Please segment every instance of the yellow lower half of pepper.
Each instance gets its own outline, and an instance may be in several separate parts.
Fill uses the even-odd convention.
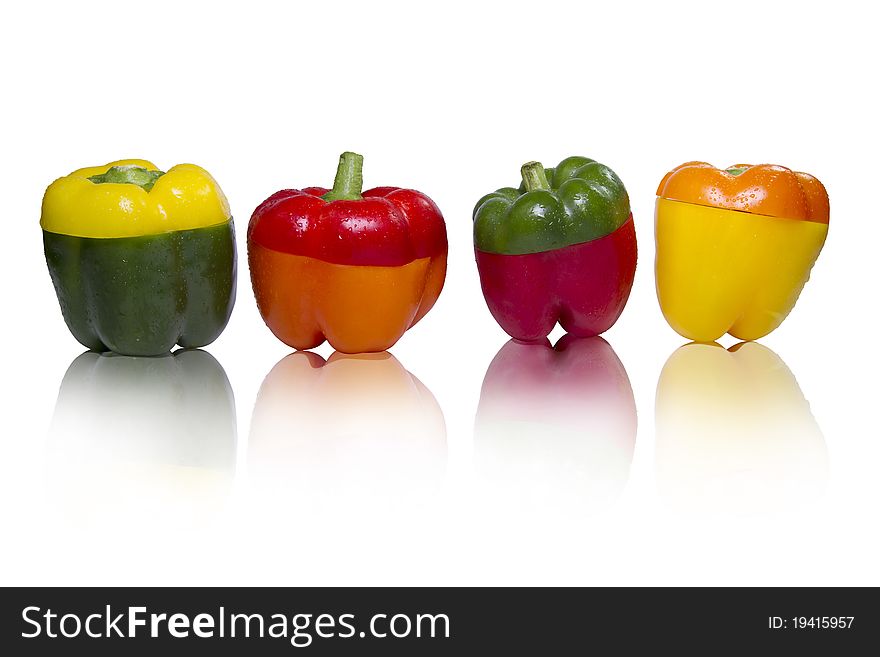
[[[699,342],[711,342],[728,333],[741,340],[755,340],[768,334],[780,325],[794,306],[826,239],[829,225],[810,221],[785,219],[658,198],[656,208],[656,282],[658,298],[664,315],[671,327],[684,337]]]

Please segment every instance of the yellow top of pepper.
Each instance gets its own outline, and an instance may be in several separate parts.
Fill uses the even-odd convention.
[[[213,177],[202,168],[192,164],[179,164],[164,173],[148,160],[131,159],[112,162],[103,166],[81,168],[53,182],[47,189],[43,199],[40,226],[47,232],[94,238],[111,238],[150,235],[222,224],[231,218],[228,201]]]

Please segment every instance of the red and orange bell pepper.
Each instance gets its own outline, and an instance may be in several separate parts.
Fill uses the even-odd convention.
[[[280,191],[266,199],[254,212],[248,228],[248,255],[254,292],[264,321],[281,341],[297,349],[312,349],[327,340],[336,350],[346,353],[373,352],[387,350],[434,306],[444,284],[448,249],[445,224],[440,210],[429,197],[417,191],[392,187],[379,187],[362,192],[362,156],[352,153],[342,154],[333,189],[313,187]]]

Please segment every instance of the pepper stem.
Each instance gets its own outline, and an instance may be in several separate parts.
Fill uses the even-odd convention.
[[[165,174],[161,171],[151,170],[135,165],[118,165],[112,167],[104,173],[89,177],[90,181],[96,184],[112,183],[131,184],[139,186],[148,192],[151,190],[158,178]]]
[[[536,190],[549,190],[550,186],[543,166],[540,162],[532,161],[522,165],[521,170],[522,179],[525,187],[528,192]]]
[[[323,196],[326,201],[343,200],[359,200],[363,198],[361,194],[363,186],[363,156],[352,152],[343,152],[340,157],[337,171],[332,189]]]

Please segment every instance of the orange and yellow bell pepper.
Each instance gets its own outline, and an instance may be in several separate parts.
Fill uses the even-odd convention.
[[[656,207],[656,290],[663,313],[671,327],[685,337],[698,342],[711,342],[728,333],[742,340],[755,340],[768,334],[782,323],[794,306],[825,241],[829,222],[829,199],[823,184],[813,176],[774,165],[736,165],[722,170],[703,162],[688,162],[667,173],[658,187]]]

